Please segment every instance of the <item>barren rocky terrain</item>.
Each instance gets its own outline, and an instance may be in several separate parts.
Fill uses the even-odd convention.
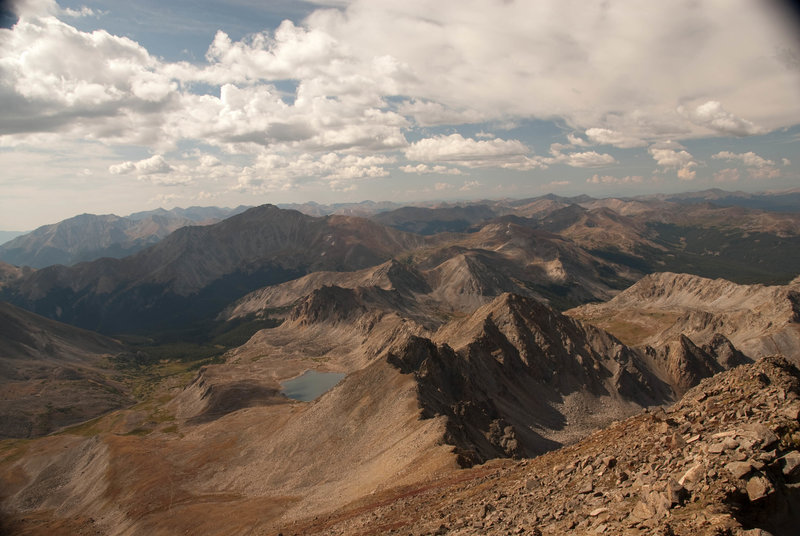
[[[117,341],[80,329],[43,318],[0,301],[0,438],[25,438],[43,435],[68,425],[81,422],[134,403],[131,394],[118,378],[110,359],[124,355],[126,349]]]
[[[594,433],[575,444],[526,461],[493,463],[465,472],[367,498],[326,517],[284,526],[282,534],[453,534],[560,534],[789,535],[796,533],[800,487],[800,375],[794,366],[779,358],[765,358],[754,364],[743,366],[703,381],[673,407],[644,412]]]
[[[644,344],[657,347],[682,335],[689,338],[697,345],[709,344],[716,335],[723,335],[748,356],[755,358],[778,353],[796,359],[800,354],[800,281],[797,277],[787,285],[740,285],[721,279],[713,280],[687,274],[657,273],[647,276],[606,303],[586,305],[569,311],[570,315],[603,327],[630,344]]]
[[[0,526],[12,534],[759,534],[790,535],[797,522],[800,455],[800,323],[798,278],[784,284],[748,284],[651,269],[661,255],[683,255],[665,240],[675,206],[699,228],[719,230],[740,217],[755,236],[794,238],[793,215],[772,216],[742,209],[675,204],[659,208],[661,201],[543,198],[440,211],[434,208],[385,214],[386,222],[433,234],[413,234],[347,215],[315,218],[267,205],[214,225],[181,229],[151,248],[131,257],[35,271],[3,266],[6,297],[75,324],[137,327],[117,338],[104,337],[0,302],[0,357],[4,438],[0,444]],[[310,401],[287,398],[283,383],[309,371],[342,373],[339,383]]]

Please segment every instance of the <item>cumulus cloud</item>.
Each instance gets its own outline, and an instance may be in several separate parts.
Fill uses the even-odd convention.
[[[192,184],[195,180],[197,168],[193,169],[191,165],[185,163],[181,163],[175,166],[169,164],[162,155],[155,155],[149,158],[138,161],[127,161],[109,167],[109,172],[116,175],[135,174],[140,181],[163,186],[175,186]]]
[[[572,167],[586,168],[595,167],[600,167],[616,163],[616,159],[612,155],[598,153],[593,151],[574,153],[564,156],[563,163]]]
[[[94,16],[98,15],[94,10],[86,6],[81,6],[81,9],[64,8],[60,10],[60,13],[68,17],[76,18]]]
[[[89,8],[60,8],[54,0],[17,0],[18,24],[0,32],[0,146],[43,145],[58,139],[98,141],[109,146],[139,144],[158,154],[171,154],[185,142],[210,146],[220,163],[195,159],[162,173],[144,173],[125,161],[115,169],[155,180],[187,181],[194,177],[238,177],[243,188],[288,188],[314,179],[337,188],[352,188],[357,180],[385,176],[387,164],[368,160],[402,154],[411,161],[404,172],[455,174],[457,167],[532,170],[559,164],[581,168],[603,167],[617,162],[613,155],[584,149],[596,144],[627,148],[646,147],[660,169],[674,169],[681,179],[694,179],[697,163],[686,149],[658,145],[669,140],[716,134],[742,136],[800,123],[800,73],[787,67],[786,57],[798,57],[798,47],[770,20],[763,6],[749,0],[713,0],[687,3],[680,9],[662,2],[644,8],[635,0],[587,3],[576,0],[543,0],[533,3],[441,0],[435,7],[417,1],[357,0],[336,3],[337,9],[318,9],[301,22],[287,22],[238,39],[219,31],[210,42],[204,59],[195,63],[167,61],[154,56],[136,41],[102,31],[84,32],[58,18],[98,15]],[[532,120],[554,121],[571,134],[547,156],[536,156],[529,141],[515,132],[504,139],[489,134],[430,136],[427,126],[473,124],[512,127],[532,124]],[[775,166],[747,166],[751,176],[768,178],[778,172]],[[324,162],[334,153],[339,171]]]
[[[696,124],[710,129],[720,134],[738,136],[746,136],[764,133],[765,129],[761,128],[750,121],[740,118],[729,112],[723,109],[722,104],[717,101],[708,101],[688,112],[681,107],[678,111],[686,114],[690,121]]]
[[[418,164],[415,166],[407,165],[399,167],[400,170],[406,173],[424,174],[433,174],[462,175],[463,173],[459,168],[450,168],[446,166],[438,165],[431,166],[424,164]]]
[[[458,189],[461,191],[468,191],[473,190],[483,185],[479,181],[473,180],[471,181],[465,181],[461,187]]]
[[[648,151],[658,166],[664,169],[675,169],[679,180],[693,180],[696,176],[696,171],[697,163],[692,155],[682,146],[675,142],[670,141],[650,146]]]
[[[439,136],[431,138],[425,138],[410,145],[404,152],[407,159],[423,162],[442,162],[469,167],[487,167],[491,166],[504,167],[541,167],[526,155],[530,152],[528,147],[519,140],[505,140],[498,138],[479,140],[464,137],[458,133],[445,136]]]
[[[764,158],[751,151],[744,153],[735,153],[728,151],[722,151],[712,155],[712,159],[726,160],[740,163],[746,167],[750,177],[754,179],[771,179],[781,176],[781,172],[776,166],[775,162]]]
[[[465,138],[459,134],[425,138],[414,143],[405,150],[405,154],[408,159],[424,162],[443,162],[472,168],[493,167],[523,171],[538,168],[543,169],[557,163],[580,168],[605,166],[616,162],[613,156],[592,151],[565,154],[560,151],[570,146],[559,144],[551,144],[551,157],[529,155],[530,149],[519,140],[507,140],[496,138],[478,140],[471,138]]]
[[[739,161],[744,165],[750,167],[774,166],[775,165],[773,161],[765,159],[752,151],[744,153],[735,153],[728,151],[722,151],[712,155],[712,159],[719,159],[731,161]]]
[[[591,145],[587,141],[571,133],[566,136],[568,141],[571,146],[581,147]]]
[[[168,173],[174,169],[166,162],[162,155],[155,155],[149,158],[134,162],[128,161],[118,164],[109,166],[109,172],[118,175],[123,175],[133,173],[137,173],[141,175],[147,175]]]
[[[247,131],[246,139],[314,138],[313,134],[361,119],[363,132],[319,137],[313,141],[323,150],[335,150],[352,143],[355,148],[367,138],[368,124],[397,121],[395,114],[423,126],[561,116],[568,124],[586,128],[591,143],[630,147],[642,146],[645,140],[700,133],[696,125],[739,136],[762,131],[753,121],[771,128],[800,122],[800,98],[796,93],[797,73],[788,70],[772,52],[787,42],[763,8],[745,0],[696,3],[679,10],[660,4],[641,11],[632,0],[621,0],[576,8],[557,0],[545,0],[535,5],[510,2],[487,7],[484,1],[440,2],[433,11],[411,1],[400,6],[388,0],[352,0],[341,10],[318,10],[301,25],[289,21],[237,41],[219,31],[209,46],[204,63],[166,63],[153,58],[135,42],[102,32],[82,33],[48,15],[64,14],[53,0],[20,2],[26,16],[2,43],[4,69],[9,80],[18,80],[16,95],[26,101],[36,97],[58,109],[44,115],[52,121],[64,114],[62,129],[77,116],[85,119],[83,133],[104,137],[98,108],[93,119],[79,105],[109,104],[107,114],[123,113],[130,128],[149,124],[158,134],[191,135],[193,129],[167,129],[165,125],[207,103],[202,100],[184,99],[174,116],[157,116],[161,111],[141,105],[188,93],[174,85],[177,80],[190,89],[195,81],[218,87],[233,83],[242,89],[289,79],[298,81],[296,100],[288,109],[306,116],[296,124],[288,119],[299,114],[287,114],[266,131]],[[716,92],[719,99],[690,104],[693,95]],[[742,119],[721,108],[725,102],[752,120]],[[384,147],[404,145],[396,131]],[[219,116],[216,130],[224,138],[226,117]],[[386,96],[405,96],[396,106],[387,106]],[[58,65],[65,58],[80,58],[79,64]],[[686,110],[682,118],[673,110],[682,101]],[[88,69],[89,65],[104,65],[107,59],[110,70]],[[80,8],[69,15],[90,15],[92,10]],[[38,96],[32,80],[44,82]],[[647,26],[660,28],[658,32],[640,32]],[[575,147],[583,141],[573,135]],[[57,128],[45,123],[36,128]]]
[[[588,178],[586,182],[590,184],[611,184],[615,185],[624,184],[638,184],[643,182],[643,176],[632,176],[618,177],[606,175],[601,176],[595,173],[593,176]]]
[[[602,128],[591,128],[586,130],[585,134],[592,143],[600,145],[612,145],[621,148],[628,148],[641,147],[647,145],[645,141],[634,136],[627,135],[610,129]]]
[[[796,42],[776,24],[762,4],[740,0],[683,3],[680,10],[663,3],[642,8],[636,0],[617,0],[587,5],[576,0],[544,0],[533,6],[527,2],[491,3],[491,9],[484,0],[441,1],[434,10],[413,1],[400,5],[390,0],[352,0],[343,11],[320,11],[308,18],[308,26],[349,44],[354,54],[391,56],[408,76],[395,78],[400,94],[450,110],[471,110],[484,117],[563,117],[572,128],[606,128],[651,142],[681,135],[688,137],[707,134],[706,128],[728,133],[749,133],[758,130],[757,124],[770,129],[800,123],[800,98],[796,91],[798,77],[774,52]],[[694,103],[698,95],[711,95],[747,120],[708,104],[709,98]],[[681,103],[692,112],[691,117],[674,112]],[[644,33],[641,28],[658,28]]]
[[[128,38],[113,36],[104,31],[82,32],[48,14],[55,8],[45,6],[0,36],[0,75],[14,84],[9,88],[0,88],[0,97],[6,105],[0,109],[0,136],[32,139],[32,133],[51,132],[114,143],[146,143],[161,150],[173,147],[180,140],[203,140],[232,152],[254,152],[263,146],[319,151],[348,149],[389,150],[407,145],[402,129],[409,125],[407,118],[385,106],[383,95],[394,91],[392,77],[396,67],[390,58],[372,57],[364,64],[353,61],[336,62],[341,54],[320,31],[301,29],[286,21],[271,35],[265,32],[236,43],[219,33],[209,49],[207,66],[164,62],[152,57],[144,48]],[[287,104],[270,80],[289,78],[299,80],[293,102]],[[195,94],[190,90],[195,81],[219,86],[218,93]]]
[[[791,160],[787,158],[782,158],[782,165],[785,166],[790,166],[791,164]]]
[[[240,174],[234,187],[235,190],[259,193],[293,189],[304,183],[319,180],[336,190],[354,189],[356,180],[384,177],[389,175],[389,171],[384,167],[396,161],[394,157],[383,155],[358,156],[350,154],[344,155],[332,152],[321,155],[307,153],[297,156],[288,156],[279,154],[267,153],[260,155],[254,165],[244,168]]]
[[[114,36],[104,31],[82,32],[54,17],[44,16],[22,16],[12,30],[0,32],[0,79],[7,82],[0,87],[0,99],[4,104],[0,109],[0,136],[22,138],[41,133],[57,133],[72,138],[94,139],[124,143],[136,143],[143,139],[156,140],[160,138],[159,127],[177,89],[177,84],[159,72],[160,64],[142,47],[128,38]]]
[[[538,160],[545,165],[550,165],[558,163],[580,168],[600,167],[616,163],[616,159],[612,155],[605,153],[598,153],[595,151],[575,152],[566,154],[562,151],[573,148],[571,144],[552,143],[550,147],[550,151],[551,157],[541,158]]]
[[[458,125],[479,122],[488,117],[474,110],[468,109],[455,110],[437,102],[413,99],[415,100],[404,101],[398,108],[397,111],[404,116],[409,116],[413,118],[415,123],[423,127],[445,125]],[[479,133],[478,137],[487,137],[480,135],[485,133]]]

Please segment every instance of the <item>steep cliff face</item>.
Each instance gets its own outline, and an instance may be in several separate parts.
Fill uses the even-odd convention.
[[[444,325],[431,338],[411,337],[388,349],[387,359],[404,373],[413,374],[419,384],[419,400],[425,416],[447,416],[447,443],[454,445],[460,465],[468,466],[495,457],[536,455],[582,436],[590,430],[648,405],[664,403],[672,398],[670,387],[648,368],[643,358],[606,333],[563,316],[532,298],[509,294],[503,294],[465,319]]]

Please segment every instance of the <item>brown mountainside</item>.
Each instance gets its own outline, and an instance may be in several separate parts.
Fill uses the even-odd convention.
[[[116,375],[108,358],[124,354],[125,348],[118,342],[87,331],[53,321],[17,308],[0,301],[0,429],[0,438],[39,436],[68,425],[87,420],[132,403],[132,399],[123,383],[110,379]]]
[[[284,535],[315,534],[451,534],[455,536],[524,534],[559,535],[613,535],[668,534],[677,536],[756,535],[790,536],[797,533],[800,472],[800,372],[781,358],[770,358],[706,379],[670,409],[642,413],[593,434],[575,444],[530,460],[489,464],[471,470],[375,494],[328,515],[280,527]]]
[[[181,227],[192,225],[206,225],[217,222],[235,213],[241,212],[244,207],[225,209],[214,207],[191,207],[187,209],[158,210],[133,214],[129,216],[82,214],[51,225],[46,225],[0,245],[0,259],[17,265],[41,268],[56,264],[70,265],[103,257],[124,257],[155,243]]]
[[[317,218],[267,205],[251,209],[214,225],[182,228],[155,245],[135,255],[121,259],[104,259],[71,267],[53,266],[40,270],[20,279],[3,291],[9,301],[45,316],[104,332],[114,332],[172,327],[210,319],[233,300],[266,284],[281,282],[318,270],[350,271],[376,265],[403,251],[427,244],[425,238],[384,227],[364,219],[340,216]]]
[[[660,273],[647,276],[606,303],[586,305],[570,311],[570,315],[605,328],[630,344],[645,344],[656,347],[685,336],[698,345],[710,345],[718,334],[724,336],[740,351],[754,359],[767,355],[781,354],[795,360],[800,353],[800,288],[796,280],[787,285],[774,286],[754,285],[740,285],[721,279],[714,280],[686,274]]]
[[[163,531],[221,533],[251,529],[269,532],[278,524],[329,511],[342,504],[494,458],[531,456],[574,442],[591,431],[654,404],[669,402],[674,395],[663,371],[652,369],[645,355],[627,347],[603,331],[571,319],[528,297],[504,293],[469,316],[446,323],[434,331],[404,314],[395,289],[322,286],[303,299],[288,313],[281,327],[259,331],[248,343],[228,354],[223,363],[203,367],[185,389],[173,389],[158,395],[170,399],[154,417],[139,409],[110,415],[91,426],[98,431],[89,437],[67,435],[46,439],[28,447],[18,463],[12,462],[4,478],[23,468],[26,476],[13,481],[6,504],[27,520],[55,507],[53,518],[111,533]],[[346,373],[338,385],[313,402],[292,402],[281,394],[281,382],[308,369]],[[86,471],[101,475],[90,492],[78,491]],[[143,471],[143,460],[155,457],[159,463]]]

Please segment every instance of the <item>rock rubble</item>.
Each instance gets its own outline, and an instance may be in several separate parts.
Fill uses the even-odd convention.
[[[426,486],[354,512],[342,511],[318,523],[305,526],[298,533],[434,535],[513,534],[540,535],[719,535],[742,536],[795,534],[800,518],[800,371],[783,358],[771,357],[706,379],[670,408],[644,412],[595,433],[580,442],[533,459],[516,462],[494,462],[476,470],[478,476]]]

